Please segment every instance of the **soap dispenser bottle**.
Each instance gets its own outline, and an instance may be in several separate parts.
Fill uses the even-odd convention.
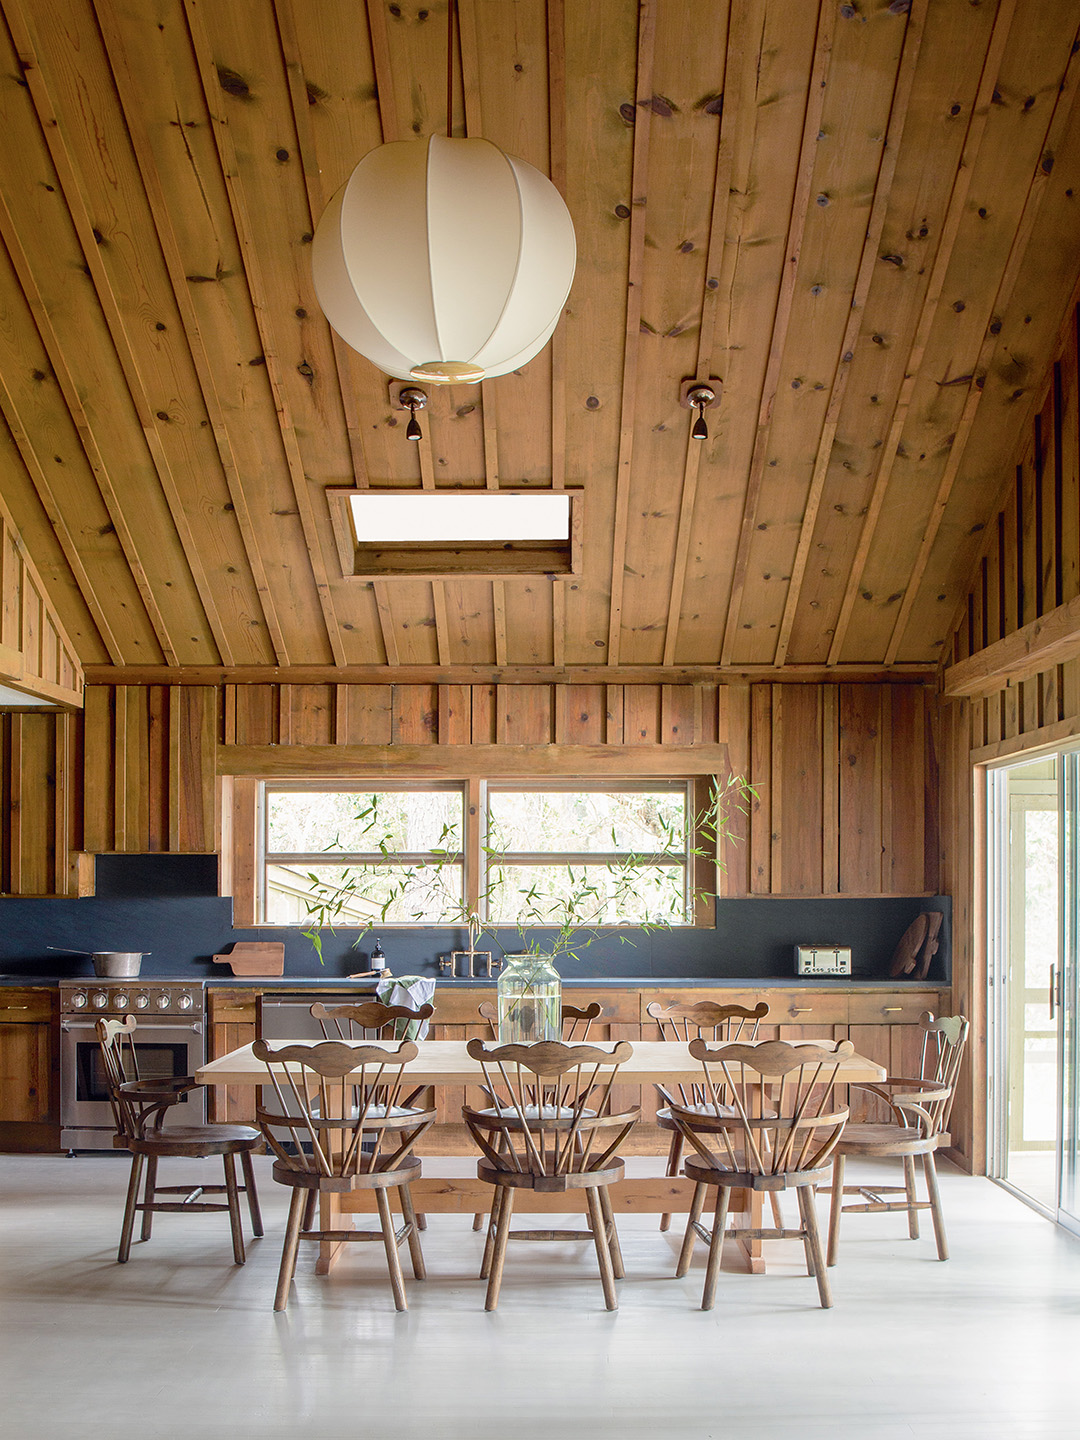
[[[377,937],[370,958],[370,970],[377,975],[385,978],[389,973],[387,961],[381,946],[381,940]]]

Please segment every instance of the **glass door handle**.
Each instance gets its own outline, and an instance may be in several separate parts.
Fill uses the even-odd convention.
[[[1056,965],[1052,963],[1050,967],[1049,998],[1049,1019],[1054,1020],[1056,1016],[1057,984],[1057,974]]]

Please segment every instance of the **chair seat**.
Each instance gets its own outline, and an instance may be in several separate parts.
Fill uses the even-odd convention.
[[[726,1118],[738,1116],[735,1107],[726,1105],[716,1106],[710,1103],[699,1103],[692,1105],[680,1106],[679,1109],[705,1118]],[[658,1124],[672,1126],[675,1122],[670,1107],[664,1107],[657,1111],[656,1119]]]
[[[485,1159],[478,1162],[477,1175],[482,1182],[502,1187],[530,1189],[540,1193],[560,1193],[570,1190],[578,1190],[614,1184],[624,1176],[624,1162],[619,1159],[610,1159],[602,1169],[556,1175],[535,1174],[528,1169],[528,1156],[518,1156],[519,1161],[527,1168],[521,1171],[498,1168]]]
[[[907,1127],[886,1123],[859,1123],[846,1125],[837,1148],[843,1154],[894,1155],[925,1153],[939,1148],[943,1142],[948,1143],[947,1137],[942,1135],[925,1138],[917,1126]]]
[[[373,1105],[366,1110],[365,1119],[374,1121],[388,1118],[393,1119],[405,1117],[411,1115],[421,1115],[425,1112],[415,1107],[391,1106],[388,1111],[387,1106],[379,1105]],[[321,1118],[321,1111],[317,1100],[313,1100],[310,1109],[313,1118]],[[360,1114],[359,1106],[352,1106],[346,1119],[354,1120],[358,1118]]]
[[[724,1186],[731,1189],[744,1189],[756,1191],[779,1191],[794,1187],[827,1183],[830,1173],[829,1166],[762,1175],[751,1169],[738,1170],[729,1165],[708,1165],[701,1157],[693,1156],[684,1162],[684,1175],[698,1183]]]
[[[584,1109],[578,1112],[571,1106],[560,1106],[544,1105],[540,1111],[537,1106],[526,1106],[521,1113],[516,1106],[494,1106],[472,1112],[474,1115],[496,1119],[519,1119],[522,1113],[526,1120],[569,1120],[579,1113],[582,1119],[595,1118],[596,1112],[590,1109]]]
[[[404,1158],[395,1168],[346,1176],[327,1176],[316,1170],[304,1168],[305,1162],[299,1157],[294,1161],[276,1158],[272,1170],[274,1180],[290,1187],[332,1193],[348,1193],[357,1189],[376,1189],[406,1185],[419,1178],[422,1172],[421,1157],[411,1155]]]
[[[247,1150],[252,1151],[262,1148],[262,1134],[247,1125],[170,1126],[159,1131],[149,1130],[144,1136],[127,1141],[128,1148],[135,1153],[160,1156],[179,1155],[197,1156],[236,1153]]]

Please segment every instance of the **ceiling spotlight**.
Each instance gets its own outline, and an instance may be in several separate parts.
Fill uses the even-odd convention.
[[[399,393],[399,401],[402,407],[410,410],[410,419],[405,433],[408,440],[418,442],[422,437],[422,432],[416,417],[416,412],[426,407],[428,398],[425,391],[416,387],[403,387]]]
[[[717,397],[714,389],[706,385],[699,385],[689,390],[685,399],[689,406],[697,410],[697,415],[692,426],[691,437],[696,440],[707,440],[709,434],[708,429],[704,416],[705,409],[715,403]]]

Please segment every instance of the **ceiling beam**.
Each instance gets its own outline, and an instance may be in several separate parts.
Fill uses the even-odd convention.
[[[944,693],[947,699],[987,695],[1080,655],[1080,597],[1075,597],[1009,635],[947,668],[944,673]]]
[[[749,665],[737,667],[706,666],[594,665],[457,665],[413,664],[393,668],[379,665],[299,665],[287,667],[261,666],[87,666],[84,673],[87,685],[322,684],[606,684],[785,683],[932,683],[938,667],[928,662],[887,668],[879,665],[846,664],[832,667],[821,665]]]

